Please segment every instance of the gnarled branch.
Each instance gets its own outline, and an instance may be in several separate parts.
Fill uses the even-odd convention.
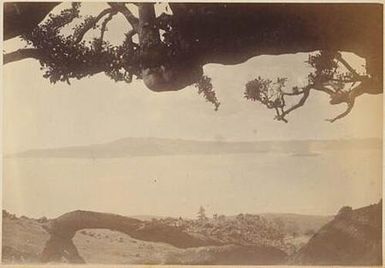
[[[294,105],[289,108],[290,109],[284,110],[282,108],[282,113],[277,115],[276,119],[280,121],[284,121],[285,123],[289,122],[285,119],[286,114],[287,115],[294,110],[299,108],[303,106],[305,103],[307,99],[310,94],[310,90],[311,88],[312,87],[308,86],[306,88],[305,87],[301,93],[303,93],[303,95],[297,104]]]
[[[354,100],[351,102],[347,102],[347,109],[342,113],[331,119],[327,119],[325,120],[332,123],[335,122],[337,120],[342,118],[349,114],[354,106]]]

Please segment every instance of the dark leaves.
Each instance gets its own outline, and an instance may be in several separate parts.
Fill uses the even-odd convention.
[[[336,52],[321,51],[313,55],[309,55],[307,63],[315,70],[308,75],[309,83],[313,84],[318,83],[322,83],[328,81],[333,77],[336,72],[338,66],[338,62],[335,59]]]
[[[283,98],[283,93],[282,89],[283,89],[288,78],[277,78],[276,83],[269,79],[264,79],[258,76],[258,78],[248,82],[246,85],[246,89],[244,95],[246,99],[254,101],[258,101],[270,109],[275,108],[282,108],[285,104]]]
[[[135,58],[135,49],[132,43],[125,42],[122,46],[112,46],[101,38],[97,38],[87,43],[85,41],[75,42],[76,33],[86,25],[94,23],[94,17],[88,17],[77,27],[75,27],[73,35],[65,36],[60,33],[59,28],[71,22],[73,18],[79,16],[78,8],[79,4],[74,3],[71,9],[63,10],[59,15],[50,15],[48,19],[28,34],[22,36],[28,43],[41,51],[42,56],[40,60],[41,69],[45,72],[43,76],[48,79],[53,83],[59,81],[69,83],[70,79],[80,79],[101,72],[105,72],[112,80],[119,81],[131,82],[132,76],[140,73],[139,68],[135,66],[131,60]]]
[[[294,110],[303,106],[309,95],[310,89],[315,89],[329,94],[331,99],[330,104],[339,104],[344,102],[348,104],[348,109],[342,114],[331,120],[331,122],[343,117],[350,112],[354,102],[354,98],[352,94],[354,91],[353,86],[349,89],[345,89],[346,83],[351,83],[355,84],[362,81],[367,76],[358,75],[354,69],[344,60],[338,51],[327,51],[325,50],[309,55],[307,63],[314,69],[308,74],[308,85],[300,89],[298,86],[294,86],[289,92],[284,92],[286,78],[279,78],[274,82],[268,79],[264,79],[260,77],[246,83],[245,98],[254,101],[258,101],[270,109],[275,109],[276,113],[276,119],[286,122],[285,116]],[[297,103],[288,108],[286,106],[285,97],[290,96],[298,96],[303,95]],[[347,71],[344,71],[341,65],[343,65]]]
[[[203,95],[208,102],[212,103],[215,107],[215,111],[217,111],[220,105],[220,103],[217,98],[211,82],[211,78],[207,77],[208,76],[203,75],[199,81],[195,84],[195,87],[198,88],[198,94],[203,94]]]

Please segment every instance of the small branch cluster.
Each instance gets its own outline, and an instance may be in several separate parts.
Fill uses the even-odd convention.
[[[207,77],[208,76],[203,75],[199,81],[195,84],[195,86],[198,90],[198,94],[203,94],[203,95],[207,101],[213,104],[215,108],[215,111],[217,111],[220,105],[220,103],[217,98],[211,82],[211,78]]]
[[[269,109],[274,109],[276,113],[276,119],[281,120],[287,123],[285,116],[287,114],[294,108],[292,106],[289,110],[285,110],[286,105],[285,96],[293,96],[302,95],[307,97],[304,89],[300,90],[297,86],[292,88],[291,92],[287,92],[283,91],[287,78],[277,78],[276,83],[269,79],[264,79],[259,77],[251,81],[246,84],[245,98],[249,100],[255,101],[259,101]]]
[[[330,104],[334,105],[342,103],[347,103],[347,109],[342,113],[331,119],[326,120],[332,122],[344,117],[351,112],[354,105],[355,98],[365,92],[365,86],[371,78],[367,76],[358,74],[354,68],[345,60],[342,57],[341,53],[334,51],[321,51],[317,53],[309,56],[307,63],[314,69],[308,76],[308,84],[301,88],[296,86],[285,92],[285,86],[286,78],[277,78],[276,82],[259,77],[246,83],[245,98],[254,101],[258,101],[264,105],[269,109],[274,109],[276,113],[275,120],[288,122],[285,117],[291,112],[299,108],[304,105],[312,89],[324,92],[330,96]],[[295,104],[287,108],[285,97],[300,96],[300,98]],[[347,71],[345,72],[341,71],[342,65]],[[350,88],[346,88],[348,84],[352,84]]]

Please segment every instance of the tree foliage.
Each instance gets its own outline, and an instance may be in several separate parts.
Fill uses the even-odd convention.
[[[139,75],[138,67],[135,63],[135,53],[138,48],[131,42],[129,34],[121,46],[112,46],[109,42],[104,40],[103,36],[106,29],[107,24],[117,12],[112,9],[107,10],[97,17],[89,16],[84,17],[82,22],[74,27],[71,35],[65,36],[60,30],[76,18],[80,18],[79,13],[80,3],[73,3],[71,8],[64,10],[58,15],[52,15],[31,32],[22,36],[28,43],[39,51],[40,55],[39,60],[44,72],[44,77],[49,79],[53,83],[60,81],[66,81],[68,84],[72,78],[80,79],[103,71],[111,78],[117,81],[122,81],[131,82],[133,74]],[[100,27],[100,37],[87,42],[83,38],[86,32]],[[108,15],[104,20],[102,26],[97,27],[97,22],[106,15]]]
[[[329,103],[333,105],[346,103],[347,109],[342,113],[331,119],[327,119],[327,121],[333,122],[349,114],[353,107],[356,97],[366,92],[367,88],[372,86],[370,83],[370,76],[366,74],[359,74],[348,62],[344,60],[340,52],[323,50],[309,55],[308,59],[306,63],[313,68],[307,77],[307,84],[304,86],[295,86],[288,89],[285,84],[288,78],[277,78],[275,83],[269,79],[259,77],[246,83],[245,96],[246,99],[259,102],[269,109],[274,109],[276,114],[275,119],[280,121],[289,122],[286,118],[288,114],[304,105],[309,95],[311,90],[316,90],[321,91],[329,95],[330,99]],[[300,99],[292,105],[287,105],[289,99],[295,97]]]
[[[45,77],[53,84],[59,81],[70,83],[71,79],[79,79],[103,72],[114,81],[123,81],[129,83],[134,79],[142,79],[146,87],[154,91],[164,91],[179,90],[194,84],[199,93],[218,110],[220,104],[210,79],[203,72],[203,66],[208,63],[233,64],[241,63],[252,57],[260,55],[275,55],[291,53],[321,51],[309,56],[308,64],[315,70],[308,76],[308,85],[286,89],[287,78],[278,78],[273,81],[259,77],[246,85],[245,97],[250,100],[260,102],[267,107],[275,110],[277,120],[287,122],[287,114],[303,105],[309,95],[310,90],[319,90],[329,94],[332,104],[346,103],[348,107],[346,112],[329,121],[334,121],[348,114],[353,107],[355,98],[364,93],[377,94],[382,93],[382,24],[378,23],[382,18],[382,10],[378,5],[364,4],[357,5],[349,4],[319,4],[315,5],[297,4],[235,4],[217,3],[213,4],[169,3],[172,15],[163,13],[156,17],[153,3],[132,3],[138,10],[138,16],[133,15],[127,3],[119,2],[108,2],[105,9],[97,14],[83,16],[80,11],[80,3],[72,3],[70,7],[54,15],[49,11],[59,3],[5,3],[4,37],[9,38],[19,35],[28,42],[29,48],[21,49],[4,55],[4,64],[28,58],[39,59]],[[111,21],[118,16],[123,16],[128,23],[128,27],[121,27],[126,36],[122,44],[114,45],[104,36]],[[358,74],[340,55],[339,51],[353,52],[367,60],[366,74]],[[298,96],[299,102],[288,108],[288,98]],[[98,33],[96,37],[86,39],[89,32]],[[337,72],[341,64],[347,69],[343,73]],[[346,89],[345,84],[354,84],[351,89]],[[49,15],[39,23],[44,14]]]
[[[176,65],[184,60],[185,48],[178,38],[178,32],[173,30],[172,20],[164,14],[158,19],[157,26],[163,30],[162,39],[155,38],[139,44],[133,41],[133,36],[139,33],[139,22],[123,4],[110,3],[111,7],[104,10],[97,16],[83,16],[79,14],[80,3],[72,3],[71,8],[65,9],[56,15],[50,14],[48,18],[31,31],[22,35],[23,39],[38,52],[38,58],[44,73],[43,77],[49,79],[52,84],[60,81],[70,83],[70,79],[80,79],[102,72],[115,81],[122,81],[130,83],[134,77],[141,79],[149,73],[158,72],[160,76],[172,79],[166,69],[169,66]],[[104,37],[108,24],[120,11],[127,17],[131,27],[125,35],[125,39],[121,45],[113,45]],[[199,94],[202,94],[207,101],[212,103],[217,111],[220,104],[213,89],[210,78],[200,73],[195,84]],[[81,23],[72,27],[72,33],[68,35],[63,34],[62,28],[71,24],[76,19],[81,19]],[[83,38],[88,32],[94,30],[100,30],[100,36],[87,41]],[[156,53],[152,50],[155,45]]]
[[[203,206],[200,206],[198,213],[198,220],[201,222],[207,221],[206,211]]]
[[[215,91],[213,90],[213,86],[211,82],[211,78],[208,78],[210,77],[204,75],[201,78],[195,85],[196,88],[198,88],[198,93],[203,95],[208,102],[212,103],[215,107],[215,111],[217,111],[220,105],[220,103],[217,98],[216,95]]]

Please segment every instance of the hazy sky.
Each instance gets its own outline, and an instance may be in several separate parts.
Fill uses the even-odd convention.
[[[44,148],[103,143],[126,137],[158,137],[203,140],[225,139],[229,141],[291,139],[338,139],[382,137],[382,95],[364,95],[358,98],[354,108],[348,116],[332,124],[323,120],[335,116],[345,109],[345,105],[329,106],[329,97],[314,91],[304,106],[288,116],[289,124],[273,120],[274,112],[257,103],[246,100],[243,96],[246,82],[259,76],[273,78],[278,76],[287,77],[291,85],[303,83],[308,71],[305,62],[307,54],[256,57],[242,64],[230,66],[212,64],[204,66],[205,74],[211,77],[221,105],[216,113],[212,104],[206,102],[193,86],[174,92],[155,93],[145,88],[139,79],[131,84],[113,82],[103,74],[72,81],[70,86],[65,83],[50,84],[42,75],[38,61],[30,59],[8,64],[3,68],[4,118],[3,123],[4,153],[12,153],[34,148]],[[181,202],[177,191],[184,193],[182,205],[174,210],[174,214],[181,215],[185,207],[191,215],[202,202],[211,208],[211,212],[227,213],[269,211],[333,214],[341,205],[352,204],[358,206],[377,200],[381,193],[380,163],[365,163],[363,155],[356,155],[353,160],[333,169],[339,160],[324,158],[321,166],[315,162],[309,162],[309,166],[303,165],[300,159],[291,163],[303,167],[299,169],[276,169],[274,161],[267,164],[266,177],[270,172],[273,178],[270,182],[264,180],[263,165],[252,174],[244,175],[244,181],[239,181],[243,176],[239,166],[232,167],[230,158],[227,174],[213,172],[216,162],[206,170],[186,169],[169,176],[164,172],[169,164],[166,160],[145,160],[156,167],[153,174],[134,172],[131,177],[124,170],[116,171],[116,179],[110,178],[109,168],[91,163],[87,170],[82,170],[83,166],[78,163],[51,164],[43,161],[36,163],[11,161],[6,164],[6,177],[5,191],[9,196],[5,201],[15,212],[33,215],[53,215],[79,208],[109,211],[130,214],[152,213],[169,215],[173,213],[173,204]],[[312,165],[325,171],[326,180],[318,180],[311,175]],[[358,68],[364,64],[363,60],[351,54],[343,55]],[[134,210],[150,198],[153,209]],[[10,40],[4,47],[8,52],[16,47],[18,40]],[[151,184],[154,176],[160,176],[164,183],[158,187]],[[68,197],[69,201],[55,207],[49,205]],[[227,192],[231,199],[223,199],[217,190]],[[132,206],[126,206],[125,201],[131,195]],[[111,30],[109,34],[116,39],[119,32]],[[369,168],[370,174],[367,180],[363,179]],[[321,201],[330,194],[329,202]],[[89,188],[96,187],[97,191],[88,192]],[[336,180],[332,174],[343,175]],[[132,184],[139,186],[135,190],[131,189]],[[51,187],[49,191],[41,191],[45,187]],[[136,159],[129,163],[134,167]],[[272,200],[270,196],[283,198]],[[301,203],[308,201],[306,207]],[[106,202],[100,202],[104,196]],[[266,187],[260,188],[261,182]]]
[[[178,92],[155,93],[145,88],[139,79],[131,84],[116,83],[102,74],[80,80],[73,80],[71,86],[64,83],[51,84],[43,78],[37,61],[31,59],[9,64],[4,67],[4,124],[5,152],[9,153],[34,148],[66,146],[81,144],[101,143],[124,137],[136,136],[165,137],[204,140],[212,140],[219,136],[229,140],[296,139],[327,139],[350,138],[382,137],[382,95],[363,95],[357,99],[354,109],[347,117],[332,124],[323,120],[332,117],[345,109],[344,105],[330,106],[326,94],[314,92],[308,100],[305,106],[288,116],[289,124],[273,120],[274,112],[257,103],[246,100],[243,96],[245,83],[259,75],[267,77],[285,76],[289,78],[289,82],[299,80],[306,75],[304,62],[307,54],[268,56],[256,57],[243,64],[234,66],[212,65],[205,66],[205,73],[210,76],[221,104],[219,111],[215,112],[213,106],[204,100],[192,85]]]

